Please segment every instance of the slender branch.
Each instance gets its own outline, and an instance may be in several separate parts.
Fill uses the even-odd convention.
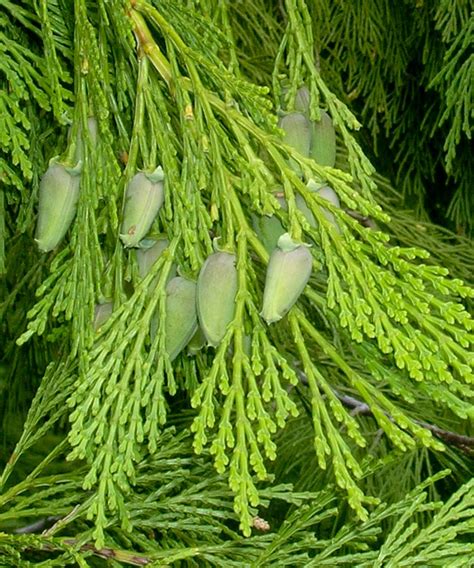
[[[458,447],[466,453],[470,454],[474,453],[474,438],[456,433],[454,432],[445,430],[435,425],[420,421],[415,420],[416,423],[425,428],[429,430],[435,435],[440,438],[447,443]]]
[[[92,544],[87,543],[80,546],[76,549],[80,552],[89,552],[98,557],[109,560],[112,559],[122,563],[134,566],[146,566],[154,562],[153,558],[140,554],[123,550],[116,549],[108,547],[97,548]],[[64,547],[71,547],[76,548],[79,542],[77,539],[70,538],[62,539],[57,545],[48,541],[41,546],[41,550],[52,552],[64,552]],[[44,523],[46,519],[41,520],[35,524]],[[38,548],[34,548],[27,547],[33,550],[38,550]]]
[[[443,429],[436,425],[415,419],[411,419],[414,423],[428,430],[434,435],[449,445],[457,447],[466,454],[470,455],[474,454],[474,437],[467,436]],[[342,394],[333,388],[333,392],[345,407],[352,409],[351,415],[374,416],[373,412],[368,404],[352,396]],[[307,385],[307,379],[305,374],[301,371],[296,369],[302,383]],[[383,413],[394,423],[393,417],[388,412]]]
[[[470,454],[474,452],[474,438],[443,429],[437,426],[420,420],[412,419],[417,424],[430,431],[436,436],[441,439],[446,443],[457,447],[466,453]],[[341,394],[334,389],[333,391],[339,400],[347,407],[353,409],[352,415],[356,415],[373,416],[373,413],[367,404],[351,396]],[[387,413],[385,413],[390,420],[394,419]]]
[[[48,527],[55,523],[63,517],[59,516],[49,516],[44,518],[43,518],[25,526],[17,528],[13,532],[16,534],[28,534],[35,533],[43,531]]]
[[[365,216],[358,212],[350,209],[345,209],[344,211],[351,217],[358,221],[361,225],[367,228],[376,229],[377,229],[377,225],[374,220],[367,216]]]
[[[79,547],[81,552],[91,551],[96,556],[106,559],[113,559],[126,564],[137,566],[145,566],[153,562],[152,558],[143,555],[106,547],[98,548],[91,544],[85,544]],[[78,543],[75,539],[68,539],[63,541],[65,545],[74,546]]]

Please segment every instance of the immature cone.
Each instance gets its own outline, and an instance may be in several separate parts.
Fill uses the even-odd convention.
[[[269,216],[266,215],[262,216],[253,216],[252,220],[254,229],[263,245],[270,254],[277,245],[278,240],[285,230],[279,219],[274,215]],[[287,204],[284,197],[277,196],[276,198],[280,204],[280,205],[283,210],[287,210]]]
[[[261,315],[268,324],[278,321],[286,314],[299,298],[310,277],[312,269],[312,256],[306,245],[297,243],[292,240],[287,232],[279,239],[278,246],[273,252],[270,258],[267,270]]]
[[[225,334],[228,325],[233,319],[235,311],[235,300],[238,284],[237,280],[236,259],[234,254],[223,252],[217,252],[208,257],[202,267],[198,278],[197,289],[197,311],[200,325],[208,344],[214,347],[218,346]]]
[[[168,246],[170,242],[164,238],[159,240],[149,239],[144,240],[140,243],[140,247],[136,251],[136,258],[138,266],[139,275],[143,280],[157,260]]]
[[[340,202],[338,197],[334,190],[330,187],[326,185],[317,190],[319,195],[327,201],[328,201],[333,205],[338,208],[340,208]]]
[[[308,89],[306,86],[302,86],[302,87],[298,89],[296,93],[295,104],[295,110],[307,114],[309,113],[310,99],[310,94]]]
[[[308,88],[304,85],[297,90],[294,105],[294,110],[308,115],[309,111],[310,95]],[[284,86],[282,89],[281,105],[286,107],[286,97],[289,90],[289,86]]]
[[[98,137],[98,126],[97,121],[95,117],[92,116],[87,119],[87,123],[88,135],[93,148],[97,145]],[[76,160],[83,160],[84,156],[84,146],[85,146],[83,138],[82,126],[80,126],[78,130],[76,142],[76,149],[75,156]]]
[[[296,204],[298,208],[303,214],[309,223],[312,227],[316,227],[317,223],[315,218],[311,210],[306,203],[305,199],[298,193],[295,198]]]
[[[52,160],[40,183],[39,194],[39,205],[38,218],[35,241],[41,251],[48,252],[55,248],[62,240],[71,224],[76,213],[77,202],[79,197],[81,165],[80,161],[75,168],[70,168],[58,161]]]
[[[317,191],[318,195],[336,207],[340,209],[340,203],[339,199],[337,195],[332,188],[328,186],[324,186]],[[336,227],[340,229],[334,216],[330,211],[323,207],[321,209],[326,218]]]
[[[153,173],[139,172],[129,181],[126,191],[126,199],[120,237],[125,247],[136,247],[146,234],[150,228],[164,201],[164,174],[162,168],[158,167]]]
[[[305,157],[308,157],[310,152],[311,136],[311,124],[307,117],[303,113],[297,112],[293,112],[280,119],[279,126],[285,131],[285,135],[283,141],[287,144],[292,147]],[[300,167],[294,160],[290,158],[289,163],[292,168],[298,173],[300,173]]]
[[[336,136],[334,127],[331,118],[325,111],[321,110],[321,119],[312,123],[310,155],[318,164],[325,166],[334,167],[336,158]]]
[[[166,288],[166,319],[165,332],[166,336],[165,340],[166,350],[172,362],[175,359],[188,343],[198,329],[196,306],[196,283],[178,276],[170,280]]]
[[[102,325],[106,322],[112,313],[113,309],[113,302],[104,302],[95,305],[93,325],[95,331],[99,330]]]
[[[199,325],[196,331],[191,339],[187,345],[187,352],[188,356],[192,356],[196,355],[199,351],[203,349],[206,344],[206,339]]]
[[[175,359],[188,343],[196,332],[198,326],[197,322],[196,303],[196,283],[179,276],[171,279],[168,283],[166,289],[166,313],[165,336],[165,348],[171,361]],[[151,335],[154,339],[158,325],[158,319],[153,319],[151,326]]]
[[[332,205],[340,209],[340,202],[338,196],[332,188],[326,185],[318,183],[313,180],[309,180],[307,184],[308,189],[313,193],[317,193],[321,197],[332,204]],[[329,210],[324,207],[320,207],[321,211],[329,222],[340,232],[339,226],[333,214]],[[312,213],[306,205],[302,206],[298,205],[313,226],[318,225]],[[307,211],[311,216],[312,221],[308,216]],[[305,201],[301,198],[300,196],[300,201]]]

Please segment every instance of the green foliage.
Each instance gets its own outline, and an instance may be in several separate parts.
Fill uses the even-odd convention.
[[[0,397],[5,455],[0,483],[0,550],[7,565],[109,565],[321,566],[467,566],[472,553],[473,494],[467,455],[474,445],[469,430],[473,416],[472,241],[431,223],[422,205],[426,186],[435,178],[445,188],[455,184],[447,214],[464,233],[470,233],[472,167],[465,141],[471,137],[472,18],[463,2],[375,2],[372,8],[356,10],[342,2],[224,2],[88,1],[61,2],[0,0],[1,95],[0,106],[0,302],[1,324]],[[230,322],[214,348],[200,344],[169,357],[166,284],[175,273],[194,282],[214,249],[235,254],[238,286]],[[304,243],[312,255],[313,271],[301,297],[282,320],[268,325],[260,316],[269,252],[254,228],[273,215],[293,243]],[[138,171],[153,172],[160,165],[164,173],[164,202],[148,236],[170,242],[146,274],[139,271],[135,253],[120,241],[128,183]],[[63,241],[51,253],[39,253],[34,241],[40,180],[52,158],[57,158],[82,170],[77,213]],[[308,119],[317,122],[323,109],[330,116],[337,136],[336,167],[325,167],[294,149],[277,126],[279,117],[295,109],[299,89],[306,84],[309,94]],[[338,208],[306,185],[310,181],[331,186],[341,202]],[[97,324],[95,307],[104,303],[112,305],[111,317]],[[226,288],[216,279],[216,294]]]
[[[473,174],[470,145],[473,115],[472,86],[474,57],[470,48],[473,38],[472,6],[467,0],[411,1],[396,3],[384,0],[357,9],[346,6],[344,2],[323,0],[311,4],[312,22],[321,69],[335,86],[338,97],[347,102],[359,113],[360,120],[369,131],[364,144],[373,148],[378,155],[376,161],[381,172],[385,172],[403,193],[408,204],[416,208],[419,217],[426,221],[427,211],[437,219],[447,222],[460,233],[471,234],[474,203],[472,189]],[[417,132],[417,144],[413,143],[412,132]]]

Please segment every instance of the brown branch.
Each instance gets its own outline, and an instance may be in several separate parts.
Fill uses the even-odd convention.
[[[434,435],[449,445],[457,447],[466,454],[470,455],[474,455],[474,438],[443,429],[436,425],[412,418],[411,420],[418,425],[428,430]],[[361,415],[373,417],[374,415],[368,404],[352,396],[340,394],[334,387],[332,390],[337,398],[348,408],[352,409],[351,416]],[[302,383],[307,385],[308,383],[305,373],[296,367],[295,370],[299,376]],[[384,412],[385,416],[391,421],[395,423],[394,419],[388,412]]]
[[[443,429],[437,426],[420,420],[412,419],[413,422],[428,430],[446,443],[457,447],[467,454],[472,454],[474,451],[474,438]],[[333,390],[334,393],[341,402],[347,407],[353,409],[352,415],[358,414],[366,416],[373,416],[373,413],[367,404],[351,396],[341,394],[334,389]],[[392,421],[394,420],[389,414],[385,412],[385,415]]]
[[[363,226],[367,228],[373,229],[377,229],[377,225],[374,220],[367,216],[365,216],[356,211],[349,209],[344,209],[345,212],[351,217],[356,220]]]
[[[106,547],[98,549],[93,544],[85,544],[80,546],[79,550],[82,552],[90,551],[96,556],[106,559],[112,559],[135,566],[146,566],[154,561],[149,557],[130,552]],[[69,546],[75,546],[78,542],[74,539],[69,539],[62,541]]]
[[[48,516],[32,523],[28,525],[18,528],[13,531],[16,534],[26,534],[37,533],[43,531],[48,527],[52,525],[62,518],[61,516]]]
[[[60,544],[55,545],[54,543],[48,542],[41,545],[41,550],[52,552],[65,552],[64,547],[66,546],[71,547],[80,552],[90,552],[94,555],[107,560],[112,559],[125,564],[136,566],[146,566],[154,562],[154,561],[151,557],[136,553],[107,547],[97,548],[92,544],[87,543],[77,547],[79,541],[72,538],[60,539]],[[38,548],[27,547],[27,549],[37,551]],[[37,523],[44,522],[44,520],[42,520]]]
[[[459,448],[464,452],[470,454],[474,453],[474,438],[456,433],[451,431],[444,430],[437,426],[424,422],[415,420],[415,422],[424,428],[428,429],[436,436],[440,438],[448,444],[453,445]]]

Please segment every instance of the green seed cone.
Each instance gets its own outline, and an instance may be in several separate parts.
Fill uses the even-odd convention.
[[[334,190],[330,187],[328,186],[324,186],[318,189],[318,194],[333,205],[338,208],[340,208],[340,202],[338,197]]]
[[[338,197],[334,190],[328,186],[324,186],[318,190],[318,194],[327,201],[336,207],[340,209],[340,202]],[[336,227],[340,229],[334,216],[331,212],[324,208],[322,210],[327,219]]]
[[[193,356],[201,350],[203,349],[206,344],[206,339],[199,325],[197,329],[187,346],[187,352],[188,356]]]
[[[103,303],[96,304],[94,312],[94,317],[93,326],[95,331],[98,331],[101,327],[108,319],[112,313],[113,309],[113,302],[105,302]]]
[[[271,255],[267,270],[261,315],[265,321],[269,324],[279,321],[286,314],[299,298],[310,277],[312,269],[312,256],[306,245],[295,243],[286,232],[280,239],[277,247]]]
[[[336,136],[334,127],[331,119],[325,111],[321,111],[321,117],[320,121],[312,123],[310,155],[318,164],[325,166],[334,167],[336,158]]]
[[[280,119],[279,126],[286,132],[283,140],[285,143],[292,147],[305,157],[309,157],[312,132],[311,124],[307,117],[303,114],[298,112],[293,112]],[[297,163],[292,159],[290,157],[289,164],[297,173],[301,173],[301,169]]]
[[[326,200],[336,207],[340,209],[340,202],[338,197],[334,190],[328,186],[324,186],[317,191],[318,195]],[[340,229],[334,216],[330,211],[323,207],[321,207],[321,210],[328,221],[340,232]]]
[[[303,214],[306,218],[309,223],[312,227],[317,227],[317,222],[312,212],[306,203],[303,197],[298,193],[295,198],[297,207]]]
[[[285,231],[285,229],[278,218],[274,215],[269,216],[266,215],[258,217],[254,215],[252,219],[253,227],[260,240],[270,254],[276,246],[279,238]],[[276,197],[282,209],[287,210],[286,200],[282,197]]]
[[[164,176],[162,168],[158,167],[153,173],[138,172],[129,182],[126,191],[126,197],[123,220],[120,237],[125,247],[136,247],[146,234],[150,228],[162,205],[164,200]]]
[[[172,362],[178,356],[194,335],[198,327],[197,321],[196,304],[196,283],[179,276],[171,279],[168,283],[166,289],[166,313],[165,336],[165,348]],[[153,341],[158,327],[158,319],[156,316],[152,319],[150,333]]]
[[[238,284],[237,280],[236,259],[234,254],[223,252],[217,252],[208,257],[201,269],[197,285],[197,308],[200,325],[209,345],[217,347],[225,335],[228,324],[232,321],[235,311],[235,300]]]
[[[81,162],[74,168],[70,168],[59,162],[52,160],[40,183],[38,219],[35,239],[41,251],[48,252],[55,248],[62,240],[71,224],[76,213],[77,203],[79,197]]]
[[[308,115],[309,111],[310,96],[309,89],[304,85],[297,90],[294,105],[294,110],[302,113]],[[284,86],[282,89],[280,102],[281,106],[287,108],[288,111],[290,109],[286,107],[286,96],[289,90],[289,86]]]
[[[98,126],[97,121],[95,117],[92,116],[87,119],[87,123],[88,135],[93,148],[97,145],[98,135]],[[82,132],[82,127],[79,127],[76,142],[76,149],[75,156],[76,160],[83,160],[84,156],[84,151],[85,143],[84,136]]]
[[[308,88],[304,86],[297,90],[295,101],[295,110],[307,115],[309,112],[310,98],[310,94]]]
[[[139,275],[141,279],[145,278],[151,268],[164,251],[168,246],[170,242],[166,239],[160,239],[156,240],[152,239],[142,240],[139,247],[136,251],[136,258],[138,266]]]
[[[313,180],[309,180],[307,186],[310,191],[317,194],[324,199],[336,207],[340,209],[340,202],[338,197],[334,190],[329,186],[318,183]],[[303,212],[312,226],[317,226],[317,222],[309,209],[303,199],[299,196],[297,196],[297,202],[298,206]],[[327,220],[331,222],[335,226],[338,231],[340,230],[336,220],[333,214],[327,209],[321,206],[321,210]],[[307,212],[311,215],[312,221],[309,219]],[[302,201],[305,205],[300,205]]]
[[[166,292],[166,324],[165,329],[166,337],[165,341],[166,349],[171,361],[175,359],[188,343],[196,332],[198,328],[196,306],[196,283],[178,276],[171,279],[167,285]]]
[[[269,253],[275,248],[279,238],[285,231],[285,230],[280,221],[275,215],[270,216],[254,217],[253,220],[253,227],[263,245]]]

